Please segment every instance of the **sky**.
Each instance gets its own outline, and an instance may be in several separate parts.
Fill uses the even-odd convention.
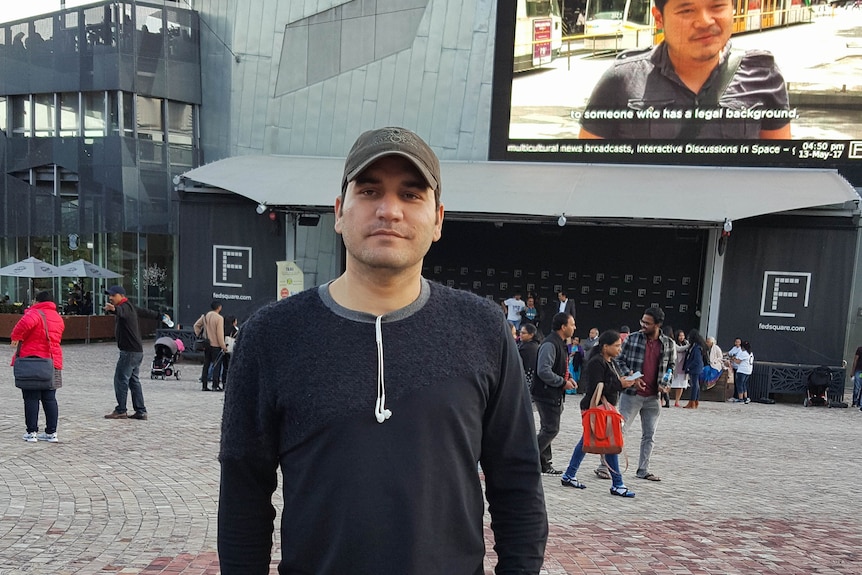
[[[0,22],[5,22],[57,11],[61,9],[61,4],[60,0],[0,0]],[[65,4],[67,8],[88,4],[96,3],[103,0],[66,0]]]

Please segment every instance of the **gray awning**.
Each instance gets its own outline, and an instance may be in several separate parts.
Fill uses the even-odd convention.
[[[548,217],[555,218],[562,214],[574,219],[621,219],[702,222],[713,223],[805,208],[843,204],[860,199],[851,185],[834,170],[790,168],[736,168],[499,162],[441,162],[442,199],[448,214]],[[230,191],[271,207],[296,208],[331,208],[339,192],[344,160],[339,158],[272,156],[239,156],[217,161],[185,173],[182,178],[211,187]],[[195,191],[194,187],[184,185],[185,191]]]

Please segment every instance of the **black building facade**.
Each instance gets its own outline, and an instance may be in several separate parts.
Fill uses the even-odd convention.
[[[198,116],[201,97],[198,13],[176,7],[132,1],[116,1],[70,9],[40,17],[0,25],[0,254],[6,264],[33,256],[58,266],[82,258],[123,274],[119,281],[138,305],[172,311],[175,307],[176,252],[179,209],[172,178],[200,164]],[[29,283],[15,278],[0,277],[0,291],[14,301],[27,301]],[[65,298],[74,278],[36,280],[36,289],[53,289]],[[100,293],[104,286],[84,279],[83,290]]]

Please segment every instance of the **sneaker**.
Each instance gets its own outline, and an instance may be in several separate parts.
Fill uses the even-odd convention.
[[[148,417],[146,412],[134,412],[132,415],[128,416],[131,419],[146,421]]]
[[[735,397],[733,397],[727,400],[728,403],[738,403],[743,401]]]
[[[104,416],[105,419],[127,419],[128,417],[127,413],[124,412],[122,413],[115,411],[112,412]]]
[[[39,433],[37,437],[37,441],[43,441],[57,444],[58,440],[56,432],[51,434],[43,433]]]
[[[744,404],[749,404],[751,401],[751,399],[747,397],[744,400]]]
[[[550,466],[541,472],[543,475],[552,476],[561,476],[564,472],[557,470],[551,466]]]
[[[23,434],[22,438],[24,441],[31,442],[37,442],[37,433],[35,432],[30,432]]]

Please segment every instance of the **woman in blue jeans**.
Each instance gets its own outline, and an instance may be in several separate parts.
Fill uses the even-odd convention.
[[[586,389],[580,405],[582,411],[588,410],[598,382],[604,383],[602,395],[611,405],[616,405],[621,390],[636,385],[635,381],[626,381],[622,379],[612,360],[621,353],[622,343],[619,333],[613,330],[607,330],[600,335],[596,346],[590,353],[590,357],[582,376],[582,387],[586,382]],[[583,450],[583,435],[575,447],[568,467],[561,478],[562,486],[581,489],[587,488],[584,484],[578,481],[576,476],[585,454]],[[627,489],[622,479],[617,454],[607,454],[603,456],[611,473],[612,485],[609,492],[613,495],[625,497],[634,497],[635,493]]]

